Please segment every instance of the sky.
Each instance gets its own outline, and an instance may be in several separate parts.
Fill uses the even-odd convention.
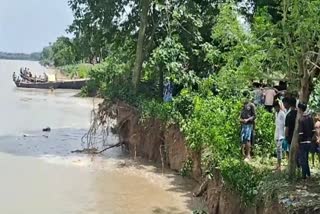
[[[54,42],[57,37],[66,34],[65,30],[72,22],[73,18],[71,9],[68,6],[67,0],[0,0],[0,51],[26,53],[37,52],[41,51],[43,47],[48,46],[49,42]]]

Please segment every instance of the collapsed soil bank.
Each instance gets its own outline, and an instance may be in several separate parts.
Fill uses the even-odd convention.
[[[197,192],[205,199],[210,214],[270,214],[285,213],[281,206],[276,202],[264,207],[263,202],[259,205],[248,208],[242,203],[238,194],[227,188],[218,170],[212,179],[206,182],[205,185],[201,185],[205,179],[201,169],[201,153],[192,151],[187,148],[185,139],[178,126],[172,125],[167,127],[160,121],[156,119],[149,119],[142,122],[139,119],[139,115],[136,109],[124,103],[118,103],[115,107],[117,111],[117,115],[118,133],[122,142],[133,157],[139,157],[159,163],[163,164],[163,166],[176,171],[180,171],[188,160],[192,160],[191,172],[190,173],[191,177],[197,181],[201,187],[195,188],[195,192]]]

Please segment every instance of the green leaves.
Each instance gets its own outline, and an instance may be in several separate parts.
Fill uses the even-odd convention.
[[[269,113],[265,111],[263,107],[258,107],[257,109],[257,113],[255,137],[255,143],[256,145],[255,150],[255,154],[262,157],[263,158],[269,158],[268,155],[271,156],[274,152],[276,148],[276,146],[274,140],[274,132],[275,128],[274,119],[274,115]]]
[[[78,64],[74,65],[70,65],[59,67],[63,72],[63,73],[67,75],[71,78],[87,78],[93,66],[92,64]]]
[[[238,159],[231,157],[221,161],[219,168],[224,180],[227,181],[227,186],[230,186],[234,190],[241,194],[243,202],[247,205],[254,203],[258,194],[258,188],[259,184],[263,177],[263,174],[258,171],[251,166],[244,162]]]
[[[315,84],[314,90],[312,94],[311,95],[310,101],[309,104],[310,102],[310,107],[313,111],[318,113],[319,111],[320,113],[320,83],[318,80]]]
[[[230,155],[235,157],[239,156],[238,150],[240,141],[239,134],[240,127],[238,120],[240,109],[239,103],[231,100],[223,100],[218,97],[207,97],[204,99],[195,95],[194,100],[194,111],[186,121],[186,125],[182,130],[185,134],[187,141],[193,149],[198,149],[206,147],[210,148],[216,161],[219,161]]]
[[[59,66],[63,66],[72,64],[76,63],[76,57],[77,59],[76,51],[74,45],[71,40],[67,37],[59,37],[53,44],[48,47],[44,48],[41,55],[41,63],[44,65],[49,65],[53,64],[58,67]]]

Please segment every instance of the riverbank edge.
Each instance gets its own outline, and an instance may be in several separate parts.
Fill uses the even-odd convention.
[[[150,118],[141,122],[138,110],[124,102],[118,102],[113,104],[113,109],[116,109],[117,128],[120,140],[129,152],[132,157],[139,157],[153,162],[162,164],[162,166],[178,172],[180,172],[189,166],[189,176],[199,183],[195,188],[194,193],[205,201],[208,208],[209,214],[267,214],[288,213],[280,204],[278,201],[271,202],[266,203],[262,201],[258,204],[253,205],[249,207],[242,202],[240,195],[229,188],[224,181],[219,170],[215,170],[214,176],[208,180],[202,171],[201,160],[201,151],[192,151],[186,145],[186,140],[178,126],[174,124],[168,126],[164,123],[156,118]]]

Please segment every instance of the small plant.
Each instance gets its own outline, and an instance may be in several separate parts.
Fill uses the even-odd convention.
[[[193,161],[190,159],[188,159],[184,164],[181,170],[180,171],[181,176],[190,176],[190,174],[192,171]]]
[[[263,174],[246,163],[240,160],[232,158],[230,158],[221,162],[220,167],[221,172],[222,176],[229,186],[240,194],[243,202],[247,205],[254,203],[258,194],[258,187],[261,180],[263,176]]]
[[[203,210],[195,210],[194,209],[193,214],[207,214],[207,212]]]

